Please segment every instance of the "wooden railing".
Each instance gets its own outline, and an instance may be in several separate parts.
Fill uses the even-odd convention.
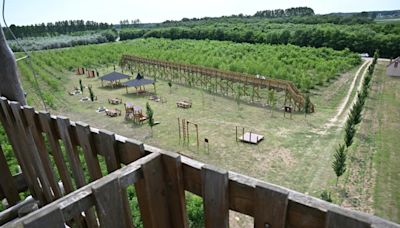
[[[205,67],[196,65],[185,64],[153,59],[146,58],[137,56],[127,55],[123,55],[120,61],[120,66],[125,66],[131,64],[139,64],[175,70],[175,71],[180,72],[186,72],[192,74],[197,74],[206,76],[212,78],[217,78],[229,81],[241,83],[245,85],[250,85],[260,87],[264,87],[272,89],[282,90],[286,91],[289,98],[293,100],[294,104],[300,110],[304,108],[305,102],[305,98],[303,95],[291,81],[269,78],[262,78],[251,75],[246,74],[237,72],[226,71],[218,69]],[[313,105],[310,101],[309,106],[309,112],[314,112],[315,110],[314,103]]]
[[[185,190],[203,198],[205,227],[229,227],[229,209],[255,218],[253,227],[395,227],[399,225],[374,216],[341,208],[315,198],[281,187],[263,182],[246,176],[213,167],[180,155],[149,146],[106,131],[94,129],[83,123],[74,123],[63,117],[56,117],[44,112],[37,112],[28,106],[22,107],[16,102],[9,102],[4,98],[0,98],[0,118],[12,145],[30,192],[40,203],[40,209],[4,225],[6,227],[62,227],[66,224],[82,227],[133,227],[126,191],[127,186],[134,186],[136,192],[144,227],[188,227],[188,219],[185,204]],[[19,200],[13,200],[11,192],[15,193],[21,189],[11,187],[5,182],[12,182],[9,174],[5,179],[2,171],[0,186],[9,203],[14,204]],[[104,160],[108,175],[103,176],[99,160]],[[85,178],[83,167],[87,167],[89,178]],[[64,191],[58,186],[58,181],[62,182]],[[52,166],[51,160],[54,160],[55,166]]]

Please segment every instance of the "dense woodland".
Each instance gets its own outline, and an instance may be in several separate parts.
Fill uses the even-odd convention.
[[[216,40],[223,40],[237,42],[277,44],[291,44],[300,46],[323,47],[329,47],[339,51],[347,48],[353,52],[374,54],[375,49],[379,49],[382,57],[386,57],[390,58],[400,55],[400,45],[397,44],[400,40],[400,23],[392,23],[344,24],[342,25],[330,23],[315,24],[281,23],[271,23],[269,20],[257,18],[245,19],[231,18],[217,20],[213,19],[200,21],[182,22],[182,25],[176,22],[174,27],[169,24],[164,27],[141,29],[125,29],[120,32],[121,40],[131,39],[143,37],[169,38],[172,39],[192,39],[201,40],[205,39]]]

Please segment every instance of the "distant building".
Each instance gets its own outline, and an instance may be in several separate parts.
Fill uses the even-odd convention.
[[[397,59],[392,60],[388,66],[387,67],[386,74],[390,76],[396,76],[400,77],[400,57],[395,58]]]

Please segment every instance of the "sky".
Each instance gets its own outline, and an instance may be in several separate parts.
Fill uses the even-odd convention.
[[[111,23],[115,24],[124,19],[132,20],[139,19],[142,23],[151,22],[162,22],[166,20],[179,20],[185,17],[190,18],[213,17],[217,16],[237,14],[242,13],[246,15],[252,15],[259,10],[274,9],[284,9],[292,7],[305,6],[313,8],[316,14],[324,14],[334,12],[356,12],[378,10],[391,10],[400,9],[400,0],[289,0],[193,0],[169,0],[167,1],[155,0],[48,0],[6,0],[5,13],[7,24],[25,25],[29,24],[53,22],[63,20],[75,20],[80,19]]]

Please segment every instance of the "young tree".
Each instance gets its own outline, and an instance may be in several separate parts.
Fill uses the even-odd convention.
[[[92,102],[95,100],[95,96],[93,90],[92,91],[92,87],[90,84],[88,87],[90,98]]]
[[[273,111],[275,108],[277,101],[275,95],[275,91],[271,89],[268,92],[268,102],[270,106],[271,110],[271,118],[273,115]]]
[[[82,81],[83,80],[79,79],[80,90],[82,94],[83,93],[83,89],[84,89],[82,82]]]
[[[310,98],[308,92],[305,97],[304,109],[305,119],[307,114],[309,112],[310,106]]]
[[[170,93],[171,93],[172,85],[172,81],[170,79],[168,82],[168,85],[170,89]]]
[[[350,147],[353,142],[353,140],[356,130],[355,132],[354,124],[349,121],[346,122],[345,131],[345,136],[344,140],[346,145],[346,147]]]
[[[152,128],[154,125],[154,119],[153,117],[154,113],[148,102],[146,104],[146,112],[148,120],[148,124],[150,127],[152,132]]]
[[[335,153],[334,156],[334,160],[332,164],[332,167],[337,177],[336,184],[337,187],[339,177],[343,175],[346,170],[346,157],[347,159],[346,153],[346,149],[344,145],[340,145],[339,143],[339,148],[337,148]]]

